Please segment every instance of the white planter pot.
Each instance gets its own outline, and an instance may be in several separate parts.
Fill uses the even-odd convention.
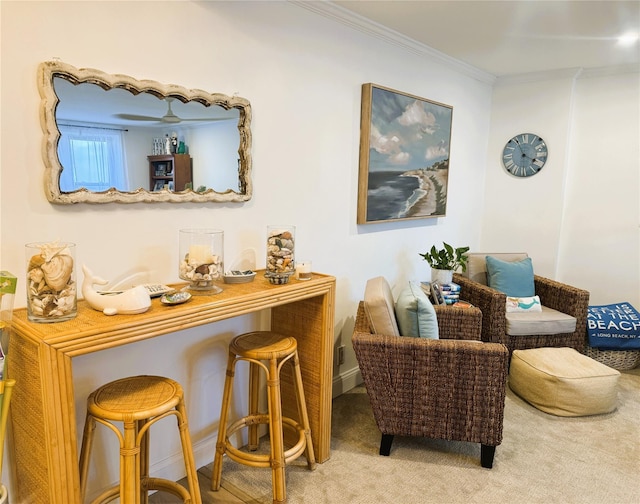
[[[452,270],[443,270],[431,268],[431,282],[437,282],[442,285],[443,284],[448,284],[452,282],[452,278],[453,272]]]

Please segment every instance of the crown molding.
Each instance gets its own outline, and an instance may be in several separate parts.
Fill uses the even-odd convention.
[[[292,4],[303,8],[373,37],[383,40],[420,56],[429,58],[444,64],[454,70],[485,83],[494,84],[497,77],[462,61],[447,55],[431,47],[416,41],[384,26],[374,22],[334,4],[326,0],[317,1],[287,0]]]
[[[612,66],[584,69],[584,70],[580,77],[583,78],[599,77],[632,73],[640,73],[640,65],[636,64],[623,64],[621,65]]]
[[[581,75],[584,70],[581,68],[575,67],[577,68],[570,68],[528,73],[508,75],[498,77],[495,84],[497,86],[528,83],[561,79],[576,79]]]
[[[603,67],[591,68],[582,68],[578,67],[552,70],[540,72],[535,72],[501,76],[497,77],[495,84],[497,86],[528,83],[561,79],[582,79],[640,72],[640,67],[636,64],[624,64]]]

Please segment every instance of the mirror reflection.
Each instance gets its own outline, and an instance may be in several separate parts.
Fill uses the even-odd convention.
[[[47,195],[53,203],[165,201],[247,201],[251,196],[250,118],[251,112],[249,102],[244,99],[147,81],[138,81],[128,76],[110,75],[91,69],[78,69],[59,62],[48,62],[41,65],[39,79],[43,101],[42,117],[45,134],[44,154],[47,167]]]

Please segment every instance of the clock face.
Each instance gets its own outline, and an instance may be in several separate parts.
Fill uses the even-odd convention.
[[[502,156],[502,160],[505,167],[508,172],[515,176],[522,177],[528,177],[536,174],[542,169],[547,159],[548,153],[547,147],[543,139],[536,135],[531,133],[524,133],[515,136],[507,142],[504,148]]]

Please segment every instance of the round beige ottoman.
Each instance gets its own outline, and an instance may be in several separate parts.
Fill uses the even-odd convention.
[[[509,386],[516,394],[541,411],[559,416],[583,416],[607,413],[613,411],[617,405],[617,384],[620,372],[594,360],[570,348],[538,348],[525,350],[514,350],[512,355],[509,374]]]

